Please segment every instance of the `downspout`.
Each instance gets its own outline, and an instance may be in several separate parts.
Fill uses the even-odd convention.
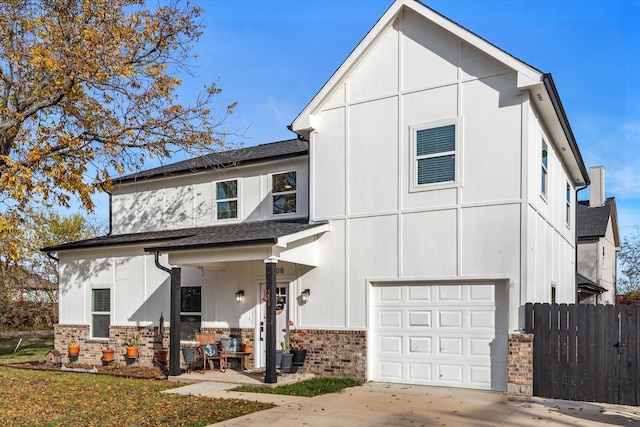
[[[574,233],[575,235],[574,239],[575,251],[575,272],[574,276],[575,286],[575,303],[579,305],[579,291],[577,282],[578,266],[578,223],[577,225],[578,219],[578,192],[579,192],[589,187],[588,183],[580,188],[576,188],[575,195],[576,193],[575,200],[576,198],[575,205],[575,229]]]
[[[159,259],[159,251],[155,251],[155,264],[157,268],[170,274],[170,313],[169,360],[169,376],[178,376],[181,374],[180,367],[180,316],[181,282],[181,268],[168,268],[160,264]]]

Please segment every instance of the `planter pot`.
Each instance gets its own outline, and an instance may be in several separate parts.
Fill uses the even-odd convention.
[[[137,358],[138,356],[139,349],[136,345],[135,347],[126,347],[127,357],[130,358]]]
[[[155,359],[160,362],[166,362],[168,357],[168,350],[162,349],[164,350],[156,350],[155,353]]]
[[[289,353],[290,354],[284,354],[283,352],[282,356],[281,365],[281,370],[286,373],[290,373],[292,364],[293,354]]]
[[[68,354],[70,357],[74,357],[78,356],[79,352],[80,346],[79,344],[69,344],[68,347]]]
[[[193,362],[195,359],[195,348],[193,347],[184,347],[180,350],[182,350],[183,357],[185,362]]]
[[[292,349],[290,353],[294,356],[292,362],[294,366],[301,366],[303,365],[306,358],[307,350],[296,350]]]
[[[276,350],[276,368],[279,369],[280,369],[281,365],[282,355],[282,350]]]
[[[103,349],[102,352],[103,354],[102,361],[107,362],[112,362],[114,359],[114,350],[112,349]]]

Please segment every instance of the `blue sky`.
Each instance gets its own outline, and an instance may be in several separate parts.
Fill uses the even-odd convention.
[[[553,1],[479,0],[423,0],[426,5],[543,72],[552,74],[586,165],[604,165],[606,169],[606,194],[616,196],[622,236],[632,232],[635,225],[640,225],[640,168],[636,166],[640,155],[640,84],[636,75],[640,68],[640,1],[590,0]],[[183,76],[182,95],[186,101],[205,85],[216,79],[223,92],[219,95],[220,103],[238,101],[236,110],[226,123],[227,130],[240,134],[245,147],[294,137],[285,127],[290,124],[393,2],[388,0],[201,0],[199,4],[206,10],[203,16],[204,34],[194,50],[199,56],[192,76]],[[98,216],[106,215],[107,206],[99,201]],[[589,197],[586,190],[580,193],[580,198]]]

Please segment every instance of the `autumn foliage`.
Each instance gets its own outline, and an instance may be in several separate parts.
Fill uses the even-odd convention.
[[[175,93],[181,82],[176,76],[179,71],[189,71],[190,49],[201,34],[201,26],[197,22],[202,10],[198,7],[170,1],[150,10],[142,0],[5,0],[0,3],[0,155],[0,199],[4,204],[0,228],[6,230],[13,226],[13,214],[29,204],[68,206],[73,196],[89,211],[93,210],[92,194],[110,188],[110,176],[139,169],[148,158],[167,158],[177,151],[200,154],[221,147],[225,136],[220,126],[235,104],[223,105],[220,113],[214,114],[212,103],[220,90],[214,83],[208,86],[192,105],[180,105]]]

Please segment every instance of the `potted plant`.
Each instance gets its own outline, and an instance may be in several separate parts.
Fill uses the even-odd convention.
[[[77,357],[79,353],[80,346],[81,345],[73,340],[71,340],[68,344],[68,355],[71,357]]]
[[[290,342],[288,334],[285,334],[284,342],[281,342],[282,354],[280,363],[280,367],[283,372],[291,372],[293,354],[290,353]],[[286,332],[286,328],[282,330]]]
[[[138,347],[140,339],[140,334],[135,333],[126,336],[123,340],[126,346],[127,356],[129,358],[134,358],[134,359],[138,357],[139,347]]]
[[[293,355],[293,359],[292,363],[296,366],[302,366],[306,358],[307,351],[304,347],[303,342],[303,338],[307,335],[307,331],[303,329],[297,329],[292,321],[289,321],[288,324],[289,328],[289,332],[288,332],[291,351]]]
[[[102,349],[103,357],[102,356],[102,361],[108,363],[113,361],[114,359],[114,349],[108,348],[106,349]]]

